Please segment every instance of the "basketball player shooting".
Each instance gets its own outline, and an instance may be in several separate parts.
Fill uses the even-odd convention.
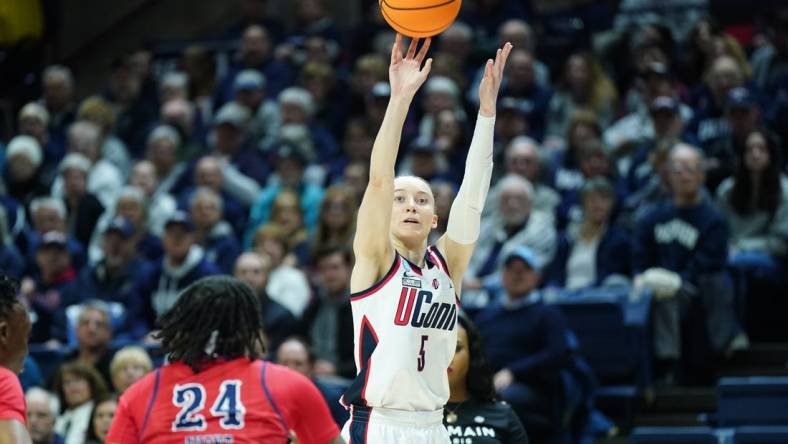
[[[411,101],[429,74],[432,59],[424,61],[431,41],[427,39],[417,51],[419,40],[414,38],[403,58],[401,35],[397,35],[391,54],[389,73],[391,97],[372,150],[369,182],[360,207],[353,247],[356,259],[351,278],[351,301],[354,323],[357,376],[341,400],[351,411],[351,418],[343,429],[342,435],[349,443],[449,443],[449,436],[442,424],[442,410],[449,397],[447,370],[456,348],[456,319],[463,276],[479,235],[480,217],[488,192],[492,170],[493,134],[497,97],[505,64],[512,47],[509,43],[497,51],[495,59],[487,61],[479,89],[480,107],[461,186],[451,208],[446,232],[435,245],[427,245],[428,234],[437,226],[433,194],[427,181],[417,177],[395,177],[394,170],[403,126]]]

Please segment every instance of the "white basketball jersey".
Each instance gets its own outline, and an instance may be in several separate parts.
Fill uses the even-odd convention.
[[[347,406],[351,404],[365,406],[414,411],[432,411],[442,409],[449,397],[447,370],[456,350],[456,322],[459,305],[445,262],[435,246],[429,246],[423,270],[397,253],[390,269],[380,281],[368,289],[350,296],[354,323],[357,376],[343,397],[342,403]]]

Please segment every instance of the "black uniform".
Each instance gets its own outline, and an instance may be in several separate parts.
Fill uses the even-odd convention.
[[[460,403],[447,403],[444,409],[444,423],[451,438],[451,444],[528,444],[528,439],[524,427],[510,405],[504,402],[487,402],[479,403],[471,400]]]

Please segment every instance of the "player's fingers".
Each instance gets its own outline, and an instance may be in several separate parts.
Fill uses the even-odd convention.
[[[431,38],[427,38],[424,42],[416,57],[416,60],[420,63],[423,61],[426,56],[426,55],[431,43]]]
[[[513,47],[508,41],[504,46],[502,51],[501,54],[501,60],[499,68],[499,73],[502,77],[505,67],[507,61]]]
[[[484,78],[486,78],[491,79],[493,75],[494,65],[494,63],[492,59],[488,59],[484,69]]]
[[[432,58],[428,58],[425,63],[423,68],[422,68],[420,72],[426,77],[429,73],[431,69],[433,59]]]
[[[394,44],[392,48],[391,61],[392,64],[399,62],[402,58],[402,35],[398,33],[396,35]]]
[[[417,38],[412,38],[406,55],[406,58],[413,58],[416,52],[416,47],[417,49],[419,39]]]

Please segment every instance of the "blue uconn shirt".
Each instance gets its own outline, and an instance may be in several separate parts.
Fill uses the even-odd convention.
[[[695,206],[678,208],[673,202],[658,205],[646,214],[637,224],[635,245],[633,249],[633,262],[636,273],[652,267],[661,267],[679,273],[684,280],[694,281],[699,274],[721,271],[726,267],[728,251],[728,227],[720,213],[713,207],[705,202]]]

